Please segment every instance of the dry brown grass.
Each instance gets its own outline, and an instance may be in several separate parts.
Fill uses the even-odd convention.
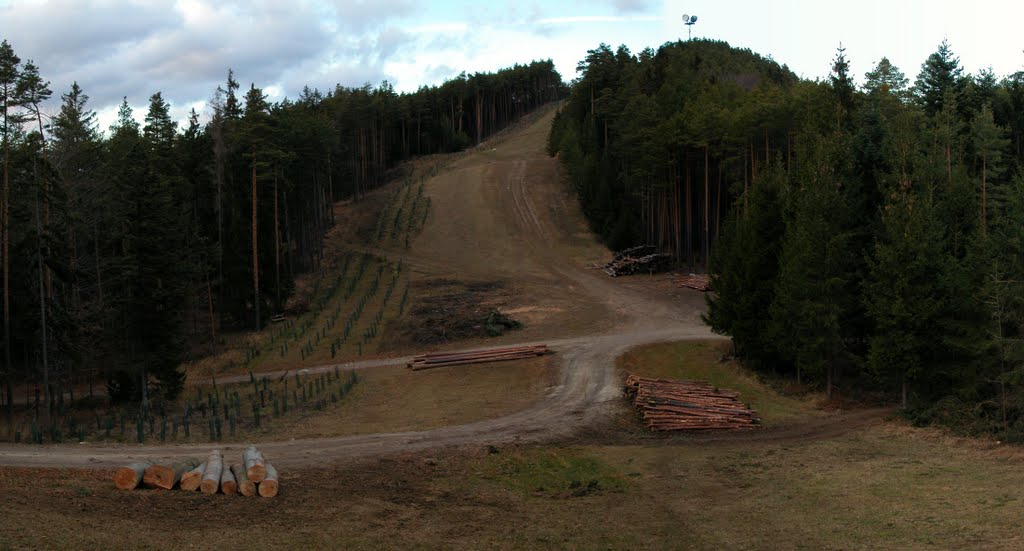
[[[1018,523],[1024,508],[1024,470],[1021,462],[993,456],[989,451],[953,446],[937,433],[889,424],[840,437],[796,445],[754,444],[740,439],[732,444],[703,445],[695,442],[665,441],[648,445],[556,446],[508,446],[489,452],[487,447],[419,453],[329,468],[282,472],[282,493],[272,500],[149,490],[124,492],[114,489],[108,472],[0,469],[0,494],[4,495],[4,515],[0,521],[0,548],[182,548],[509,549],[1020,549],[1024,542]]]
[[[348,396],[323,411],[288,417],[267,424],[266,428],[256,433],[263,441],[278,438],[308,438],[420,430],[472,422],[501,416],[525,409],[542,398],[545,392],[557,379],[558,360],[555,355],[526,360],[450,367],[418,371],[396,365],[359,371],[360,381]]]

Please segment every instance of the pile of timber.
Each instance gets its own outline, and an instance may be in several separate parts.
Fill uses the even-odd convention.
[[[632,396],[635,406],[639,411],[647,428],[656,431],[705,430],[722,430],[756,428],[760,421],[755,412],[740,401],[738,392],[718,389],[705,382],[697,381],[679,381],[645,378],[629,374],[625,388],[627,395]]]
[[[607,274],[613,277],[643,273],[651,274],[671,270],[673,266],[673,255],[658,253],[655,247],[648,245],[644,245],[617,252],[611,261],[602,268]]]
[[[677,277],[675,281],[678,286],[694,289],[699,291],[706,292],[711,290],[710,277],[703,274],[690,274]]]
[[[428,369],[438,367],[462,365],[523,359],[544,355],[549,351],[546,344],[530,346],[503,348],[466,352],[436,353],[427,353],[413,357],[413,359],[407,363],[407,367],[414,370]]]
[[[279,487],[279,475],[275,468],[265,460],[261,452],[254,446],[250,446],[243,452],[240,463],[227,464],[221,450],[212,450],[205,462],[199,463],[194,458],[170,463],[155,463],[144,461],[133,463],[120,468],[114,473],[114,482],[119,489],[132,490],[142,485],[170,490],[176,486],[185,491],[199,491],[212,495],[219,492],[225,495],[234,495],[272,497],[277,495]]]
[[[646,256],[657,253],[657,248],[651,245],[641,245],[621,250],[613,255],[613,262],[617,262],[629,258],[636,258]]]

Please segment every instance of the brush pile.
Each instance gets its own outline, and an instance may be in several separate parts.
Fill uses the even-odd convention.
[[[711,291],[710,277],[703,274],[688,274],[676,278],[675,281],[678,286],[693,289],[704,292]]]
[[[185,491],[193,492],[197,490],[210,495],[221,493],[225,495],[239,494],[246,496],[274,497],[278,494],[279,478],[277,470],[265,460],[261,452],[254,446],[249,446],[242,455],[241,462],[229,465],[225,461],[221,450],[213,450],[204,462],[200,463],[192,458],[171,463],[156,463],[145,461],[129,464],[115,471],[113,479],[118,489],[131,490],[141,485],[170,490],[176,486]]]
[[[620,251],[614,255],[612,260],[602,268],[607,274],[613,277],[645,273],[650,274],[671,270],[673,265],[673,255],[658,253],[655,247],[648,245],[644,245]]]
[[[704,430],[725,430],[755,428],[760,421],[755,412],[740,401],[738,392],[718,389],[705,382],[695,381],[678,381],[645,378],[630,374],[626,381],[625,391],[633,400],[635,406],[640,412],[646,428],[655,431]]]
[[[548,349],[546,344],[530,346],[505,348],[464,352],[448,352],[428,353],[416,356],[407,363],[407,367],[414,370],[419,370],[440,367],[513,360],[530,358],[546,354]]]

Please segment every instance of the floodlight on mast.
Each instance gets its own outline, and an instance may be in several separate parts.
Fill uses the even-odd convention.
[[[692,39],[692,27],[697,21],[697,16],[695,15],[692,16],[685,14],[681,17],[688,30],[688,40]]]

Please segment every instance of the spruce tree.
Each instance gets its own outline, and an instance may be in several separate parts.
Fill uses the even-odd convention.
[[[869,276],[864,287],[866,308],[876,328],[869,340],[868,364],[873,373],[881,380],[898,386],[903,408],[908,407],[911,391],[919,385],[926,385],[933,376],[931,363],[939,354],[941,346],[935,334],[942,306],[943,293],[937,275],[943,271],[942,230],[929,194],[905,185],[891,195],[883,210],[882,229],[868,262]]]
[[[914,91],[917,101],[927,115],[931,116],[939,112],[948,101],[947,93],[952,93],[952,99],[959,102],[963,86],[962,69],[947,40],[943,39],[936,52],[931,54],[923,64],[914,86]]]
[[[851,292],[851,280],[855,275],[855,256],[851,241],[851,232],[843,225],[849,211],[842,188],[842,176],[835,168],[824,143],[811,143],[806,146],[795,177],[797,182],[789,196],[792,205],[782,244],[777,287],[771,310],[772,329],[771,334],[783,354],[794,363],[798,383],[802,382],[802,375],[824,376],[827,394],[831,395],[834,367],[848,358],[845,339],[850,316],[857,303],[857,295]]]
[[[755,363],[771,363],[774,359],[777,349],[770,336],[770,309],[775,297],[777,276],[779,269],[779,255],[785,224],[782,216],[785,190],[785,177],[780,169],[774,167],[766,171],[751,191],[747,216],[734,209],[732,218],[725,223],[720,243],[711,256],[710,269],[711,285],[716,293],[707,296],[708,312],[701,317],[716,333],[731,336],[738,353]]]

